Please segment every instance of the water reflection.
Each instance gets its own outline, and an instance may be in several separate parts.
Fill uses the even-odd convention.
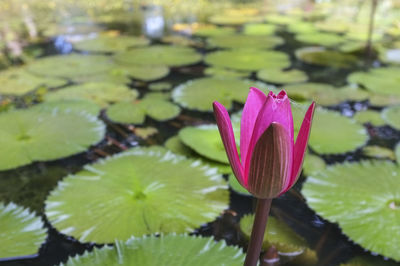
[[[149,5],[147,6],[143,6],[142,9],[144,17],[143,26],[143,32],[147,37],[152,38],[160,38],[163,36],[165,23],[163,13],[163,9],[161,6]]]

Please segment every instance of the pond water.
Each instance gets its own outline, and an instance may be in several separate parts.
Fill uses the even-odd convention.
[[[394,1],[381,1],[376,9],[371,51],[365,48],[372,4],[347,1],[315,3],[307,1],[272,4],[267,1],[239,1],[153,2],[117,1],[110,5],[105,1],[98,1],[94,5],[67,1],[63,4],[50,1],[36,2],[21,8],[11,5],[0,7],[0,12],[8,12],[0,37],[0,66],[1,120],[6,133],[0,131],[3,140],[0,151],[0,202],[6,205],[11,202],[35,212],[43,221],[48,234],[36,255],[32,253],[0,257],[0,265],[57,265],[73,256],[114,241],[107,241],[104,231],[92,236],[91,229],[76,236],[58,215],[57,202],[70,200],[69,211],[80,217],[75,223],[89,223],[84,213],[96,217],[95,201],[82,202],[80,195],[85,194],[104,203],[111,202],[116,189],[111,184],[103,189],[82,185],[69,197],[61,194],[78,179],[92,178],[95,173],[124,176],[124,171],[140,176],[150,173],[162,176],[161,169],[176,170],[153,160],[158,172],[144,162],[132,168],[107,168],[108,158],[136,147],[164,146],[191,158],[200,159],[214,167],[228,180],[230,172],[217,131],[211,125],[208,134],[202,125],[215,124],[211,104],[216,99],[228,107],[232,115],[241,111],[250,85],[264,90],[285,88],[291,98],[295,120],[305,113],[305,105],[313,100],[319,105],[307,160],[298,183],[288,192],[273,201],[271,213],[281,224],[287,224],[292,232],[273,243],[280,253],[280,265],[398,265],[400,242],[399,182],[400,136],[400,97],[398,57],[400,35],[399,22],[400,6]],[[243,194],[229,181],[228,209],[218,210],[221,196],[215,196],[213,217],[189,224],[193,235],[210,236],[246,250],[247,242],[241,219],[254,211],[255,200],[250,196]],[[131,210],[123,209],[121,203],[116,208],[121,214],[107,220],[110,228],[128,225],[125,219]],[[139,178],[132,193],[136,203],[149,200]],[[176,232],[172,230],[151,232],[149,223],[145,229],[134,236]],[[303,260],[294,255],[300,236],[302,243]],[[374,235],[370,228],[390,228],[379,233]],[[345,181],[331,181],[336,174],[344,177]],[[357,213],[352,205],[366,205]],[[178,136],[174,145],[166,141]],[[359,161],[372,160],[371,166]],[[329,188],[317,187],[331,182]],[[359,191],[363,182],[369,187]],[[387,203],[374,207],[382,199]],[[143,158],[155,155],[144,152]],[[168,191],[172,200],[177,194]],[[287,70],[299,71],[290,75]],[[192,132],[182,130],[191,127]],[[182,171],[177,164],[176,172]]]

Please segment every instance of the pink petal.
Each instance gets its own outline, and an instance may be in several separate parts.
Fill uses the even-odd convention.
[[[283,126],[284,129],[288,132],[290,144],[293,146],[293,120],[289,98],[287,96],[285,91],[281,91],[276,97],[272,92],[267,96],[267,100],[265,102],[259,113],[254,126],[253,134],[251,138],[250,143],[248,147],[247,154],[252,154],[255,144],[272,122],[276,122]],[[251,155],[246,157],[246,161],[244,161],[244,172],[246,176],[248,173]]]
[[[292,187],[296,182],[301,172],[303,162],[310,134],[315,107],[315,102],[313,102],[308,109],[306,113],[303,121],[298,135],[296,141],[294,148],[292,173],[291,176],[290,181],[287,185],[282,193],[284,193]]]
[[[216,119],[219,130],[226,152],[233,171],[240,184],[245,187],[245,181],[243,177],[243,169],[239,158],[235,141],[234,135],[230,118],[228,113],[224,106],[217,102],[214,102],[213,105],[214,110],[214,114]]]
[[[266,131],[262,135],[257,142],[254,148],[251,160],[248,181],[248,191],[258,198],[275,198],[280,194],[291,175],[293,148],[287,131],[280,123],[272,122]]]
[[[246,101],[244,107],[242,114],[241,122],[240,141],[240,154],[242,161],[242,165],[246,160],[248,149],[256,120],[259,113],[263,105],[267,98],[267,96],[260,90],[256,88],[251,87]]]

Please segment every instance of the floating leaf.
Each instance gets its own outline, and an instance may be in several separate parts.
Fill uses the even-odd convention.
[[[296,40],[297,40],[304,43],[317,45],[326,46],[335,46],[343,42],[344,38],[340,36],[335,34],[325,33],[313,32],[309,32],[311,33],[300,33],[295,36]]]
[[[359,163],[347,163],[334,165],[307,179],[302,191],[310,207],[327,220],[338,223],[344,233],[361,246],[371,251],[396,260],[400,260],[400,255],[398,251],[400,247],[400,233],[398,222],[400,218],[400,169],[398,165],[385,161],[366,161]]]
[[[320,157],[319,156],[308,153],[305,157],[303,167],[304,174],[307,176],[312,175],[317,172],[326,168],[326,164],[324,160]]]
[[[307,265],[316,264],[318,259],[316,253],[308,248],[307,242],[303,238],[298,235],[287,225],[283,222],[274,217],[270,216],[269,215],[266,229],[263,240],[263,247],[265,250],[272,246],[273,246],[277,249],[280,256],[287,257],[294,259],[295,257],[302,256],[303,254],[307,256],[309,260]],[[254,219],[254,215],[245,215],[240,221],[240,228],[247,238],[249,238],[252,230]],[[309,251],[307,255],[307,250]]]
[[[263,18],[259,16],[252,16],[237,14],[219,14],[217,15],[213,15],[213,16],[209,18],[209,22],[214,24],[221,25],[229,25],[236,26],[241,25],[247,23],[262,22]]]
[[[233,35],[214,36],[207,39],[208,44],[212,47],[227,48],[231,48],[231,49],[235,48],[237,49],[241,48],[262,49],[267,49],[274,48],[275,46],[283,44],[283,39],[279,37],[275,36],[267,36],[249,35],[235,34]]]
[[[234,33],[235,33],[235,29],[231,27],[219,27],[212,25],[208,25],[200,27],[197,30],[196,28],[193,34],[199,36],[203,37],[207,37],[223,35],[230,35]]]
[[[52,101],[65,99],[84,100],[89,100],[97,104],[101,107],[106,107],[110,104],[129,99],[136,99],[138,92],[127,87],[123,85],[108,83],[90,82],[79,85],[70,86],[59,90],[54,92],[51,92],[45,95],[45,101]]]
[[[34,161],[41,161],[52,160],[62,158],[84,151],[91,145],[95,144],[101,140],[105,133],[105,128],[102,122],[93,116],[83,112],[63,111],[55,109],[47,112],[45,112],[39,108],[33,108],[30,110],[16,110],[0,114],[0,123],[2,126],[0,130],[0,170],[5,170],[28,164]]]
[[[395,147],[395,154],[397,162],[400,163],[400,141]]]
[[[320,154],[338,154],[352,151],[360,147],[366,143],[368,139],[368,135],[365,128],[351,119],[341,115],[337,112],[325,110],[320,108],[315,111],[309,144],[314,151]],[[304,111],[300,112],[297,107],[293,113],[295,130],[297,133],[304,117]]]
[[[2,243],[0,247],[0,260],[2,258],[19,257],[37,254],[40,247],[45,240],[47,235],[47,231],[44,227],[44,224],[41,219],[27,209],[20,207],[13,203],[6,205],[0,202],[0,236]]]
[[[243,32],[244,34],[249,35],[273,35],[277,28],[275,25],[270,24],[252,23],[253,24],[248,24],[244,25]]]
[[[153,91],[170,90],[172,88],[172,84],[168,82],[155,82],[157,83],[152,83],[149,85],[149,89]]]
[[[315,26],[313,23],[303,22],[295,22],[297,23],[292,23],[287,26],[287,30],[290,32],[297,34],[302,33],[315,33],[316,31]]]
[[[242,78],[250,76],[251,72],[245,71],[238,71],[224,68],[216,67],[209,67],[204,70],[204,74],[208,76],[224,77],[231,78]]]
[[[140,238],[134,238],[130,239],[125,243],[121,241],[116,241],[113,247],[94,248],[93,252],[86,252],[82,255],[69,258],[65,266],[89,266],[96,265],[101,266],[116,265],[120,264],[125,265],[133,265],[148,266],[165,266],[169,265],[180,266],[227,265],[234,266],[241,266],[244,261],[244,255],[239,247],[227,246],[224,240],[217,242],[212,238],[206,238],[183,235],[169,235],[165,236],[158,237],[153,236]]]
[[[346,32],[351,25],[350,24],[346,22],[332,21],[325,21],[317,23],[316,22],[315,27],[319,30],[329,32],[338,33],[342,33]]]
[[[96,74],[102,72],[109,70],[112,66],[112,62],[110,57],[105,56],[101,55],[91,55],[73,54],[68,55],[62,55],[46,57],[34,61],[26,66],[26,69],[31,73],[43,76],[50,76],[68,78],[72,78],[83,77]]]
[[[11,68],[0,72],[0,94],[22,95],[31,91],[38,88],[43,87],[48,88],[61,86],[67,83],[67,81],[62,79],[54,78],[47,78],[39,77],[28,72],[23,68]]]
[[[68,100],[59,100],[51,101],[43,103],[36,105],[30,109],[35,109],[40,110],[46,112],[58,111],[65,112],[84,112],[89,114],[95,117],[100,113],[101,108],[96,104],[90,101],[84,100],[70,100],[66,99]]]
[[[290,61],[288,56],[284,53],[276,51],[270,51],[246,49],[240,49],[236,50],[220,51],[209,53],[205,58],[205,62],[210,65],[217,67],[228,68],[238,70],[252,71],[259,70],[265,68],[271,68],[282,69],[286,68],[290,66]]]
[[[101,35],[95,38],[85,40],[75,43],[74,42],[74,47],[79,50],[87,51],[92,52],[117,52],[127,50],[128,48],[148,45],[151,42],[147,39],[142,37],[126,36],[120,36],[114,37],[106,35]]]
[[[386,94],[374,93],[370,93],[369,97],[369,101],[372,106],[387,107],[385,106],[394,105],[400,105],[400,94],[395,95],[393,94]]]
[[[137,236],[148,234],[177,232],[175,233],[189,232],[203,224],[212,221],[228,206],[229,196],[226,183],[215,169],[203,165],[198,161],[186,159],[160,149],[152,149],[136,148],[108,158],[92,165],[86,165],[82,171],[64,178],[52,192],[46,201],[45,212],[50,223],[62,233],[72,236],[82,242],[110,243],[116,239],[123,240],[129,239],[132,235]],[[119,226],[110,226],[117,221]]]
[[[348,82],[360,84],[369,90],[377,93],[384,94],[390,94],[400,96],[400,91],[398,85],[400,82],[400,76],[398,75],[400,72],[400,68],[392,67],[387,67],[385,68],[378,68],[372,69],[367,72],[354,72],[347,77]]]
[[[119,123],[136,124],[143,124],[146,116],[148,116],[158,121],[163,121],[171,119],[179,115],[180,111],[179,107],[165,99],[158,97],[152,96],[149,94],[142,99],[134,101],[122,101],[113,105],[107,109],[107,115],[111,120]]]
[[[292,83],[303,82],[307,81],[308,78],[305,72],[299,70],[293,69],[294,70],[283,71],[279,69],[262,69],[257,72],[257,78],[264,81],[280,84],[285,84]]]
[[[225,150],[224,146],[221,140],[220,134],[216,125],[202,125],[195,127],[185,127],[179,131],[179,138],[184,144],[203,156],[212,160],[223,163],[229,164],[229,162]],[[237,137],[239,133],[238,130],[236,130]]]
[[[143,139],[146,139],[153,135],[157,134],[158,132],[157,128],[151,127],[147,127],[143,128],[135,128],[134,131],[135,135],[138,136]]]
[[[228,178],[229,185],[232,190],[242,195],[251,196],[252,196],[238,181],[236,177],[235,177],[233,173],[231,173]]]
[[[385,111],[382,112],[382,116],[385,121],[391,126],[396,129],[400,130],[400,105],[396,105],[398,106],[389,107],[383,110]]]
[[[194,40],[182,35],[170,35],[162,38],[162,42],[175,45],[186,46],[198,46],[202,44],[200,44]]]
[[[338,68],[351,68],[356,66],[359,62],[358,58],[353,55],[342,53],[337,51],[333,51],[327,50],[322,47],[307,47],[301,48],[296,50],[295,54],[298,59],[302,61],[310,64],[326,66]]]
[[[376,126],[382,126],[387,123],[383,120],[383,119],[380,113],[380,112],[369,110],[364,110],[366,111],[362,111],[356,112],[352,119],[354,119],[358,122],[362,124],[368,123],[373,125]]]
[[[269,14],[266,16],[266,20],[269,22],[276,24],[284,25],[293,24],[299,23],[299,19],[295,17],[278,14]]]
[[[381,159],[386,159],[395,160],[395,155],[393,151],[393,150],[379,146],[375,145],[371,146],[367,146],[362,149],[362,151],[363,155],[374,158]]]
[[[259,83],[249,80],[243,80],[231,78],[213,77],[211,78],[204,78],[192,80],[180,85],[173,90],[172,97],[175,102],[188,109],[202,111],[212,111],[212,102],[217,101],[224,105],[227,109],[231,109],[233,101],[244,103],[247,97],[248,93],[250,87],[257,86],[261,88],[265,88],[266,84]]]
[[[381,258],[381,257],[369,255],[369,256],[364,255],[364,256],[355,257],[346,263],[342,264],[339,265],[342,266],[378,266],[376,265],[383,266],[398,266],[398,263],[396,263],[392,261],[388,261]]]
[[[117,62],[128,64],[141,65],[158,65],[175,66],[175,67],[194,64],[200,62],[202,58],[194,49],[188,47],[176,46],[159,45],[155,45],[150,47],[138,48],[130,50],[129,51],[116,54],[115,58]]]

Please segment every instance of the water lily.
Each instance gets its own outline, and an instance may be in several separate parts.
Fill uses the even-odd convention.
[[[257,88],[251,88],[243,110],[241,122],[240,150],[241,158],[239,158],[232,126],[229,115],[224,106],[217,102],[213,102],[214,112],[224,146],[233,171],[240,184],[257,198],[257,203],[254,222],[244,266],[255,266],[258,262],[265,230],[271,205],[273,199],[289,190],[296,182],[300,174],[311,128],[311,124],[316,103],[311,104],[307,111],[296,140],[294,143],[293,117],[289,98],[283,89],[277,96],[271,91],[267,96]]]
[[[310,133],[312,119],[315,107],[314,102],[309,106],[295,143],[294,138],[293,121],[289,97],[283,89],[277,96],[271,91],[267,96],[257,88],[251,88],[243,110],[241,122],[240,149],[241,158],[239,158],[231,122],[227,111],[224,106],[217,102],[213,102],[214,112],[224,146],[233,171],[240,184],[257,198],[274,198],[288,191],[295,183],[299,177]]]

